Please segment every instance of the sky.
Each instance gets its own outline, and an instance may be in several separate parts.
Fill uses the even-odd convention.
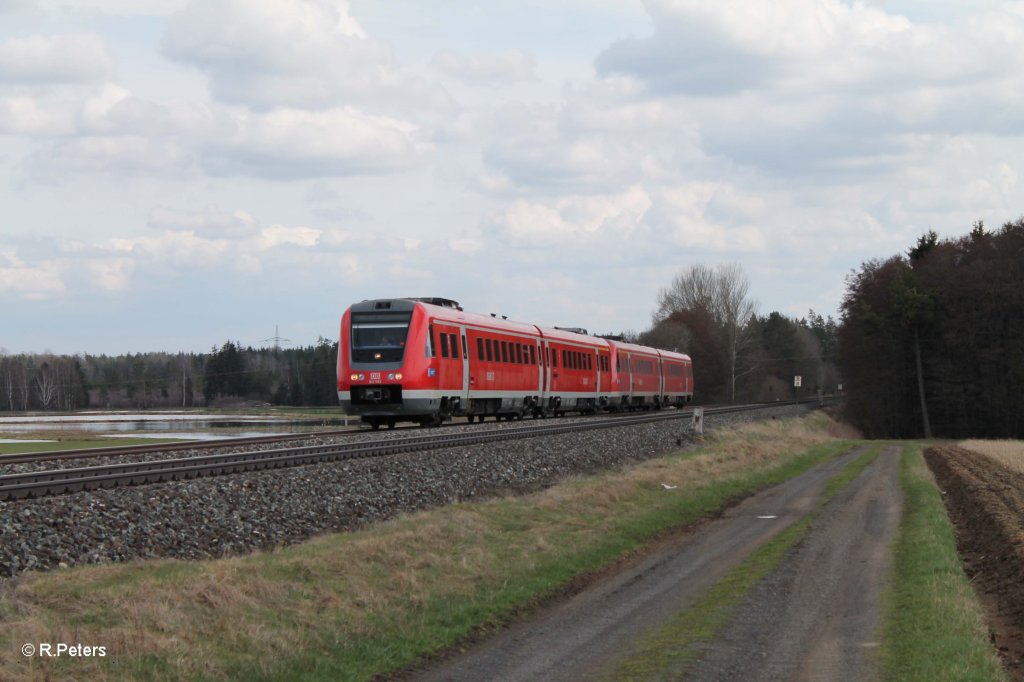
[[[493,0],[482,2],[416,0],[0,0],[0,353],[116,354],[158,351],[207,351],[231,339],[247,346],[306,346],[337,335],[340,316],[350,303],[376,297],[437,296],[455,299],[470,311],[603,333],[649,328],[660,290],[689,265],[739,263],[762,313],[838,315],[846,276],[866,261],[905,252],[928,229],[950,238],[966,234],[977,219],[994,228],[1024,212],[1024,2],[773,0]]]

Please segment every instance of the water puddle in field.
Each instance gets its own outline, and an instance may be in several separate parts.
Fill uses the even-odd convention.
[[[218,415],[206,413],[174,412],[139,413],[135,412],[88,412],[53,415],[0,416],[0,433],[11,435],[63,432],[86,432],[100,436],[202,439],[213,439],[229,437],[249,437],[308,432],[341,427],[359,423],[358,419],[324,416],[312,416],[308,418],[292,415],[279,416],[267,415]]]

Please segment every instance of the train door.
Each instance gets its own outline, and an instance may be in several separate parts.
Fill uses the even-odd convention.
[[[466,385],[468,381],[468,372],[465,366],[465,347],[461,342],[464,335],[464,328],[450,323],[438,321],[434,325],[434,331],[437,336],[435,343],[435,351],[438,351],[438,389],[446,396],[464,396],[466,392]]]
[[[460,397],[463,405],[468,406],[469,389],[470,385],[469,352],[466,330],[465,326],[459,325],[458,327],[460,336],[462,360],[462,380]]]
[[[551,350],[549,340],[543,338],[542,343],[540,363],[542,367],[541,382],[541,399],[542,405],[545,405],[548,397],[551,392],[551,364],[550,360]]]

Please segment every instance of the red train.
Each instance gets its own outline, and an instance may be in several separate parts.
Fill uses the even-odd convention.
[[[587,335],[583,330],[544,328],[499,317],[466,313],[454,300],[425,298],[367,300],[353,305],[342,316],[337,371],[338,396],[343,410],[376,428],[404,420],[433,426],[454,416],[467,416],[470,422],[490,416],[507,419],[560,414],[684,405],[693,398],[692,364],[689,356]]]

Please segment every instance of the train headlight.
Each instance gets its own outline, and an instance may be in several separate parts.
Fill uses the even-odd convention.
[[[394,372],[390,372],[392,373],[388,373],[387,378],[390,382],[391,381],[395,380],[396,376]]]
[[[350,381],[358,381],[360,377],[360,375],[356,373],[352,373],[350,376]]]
[[[394,376],[395,380],[400,381],[403,379],[403,375],[401,372],[397,372]]]

